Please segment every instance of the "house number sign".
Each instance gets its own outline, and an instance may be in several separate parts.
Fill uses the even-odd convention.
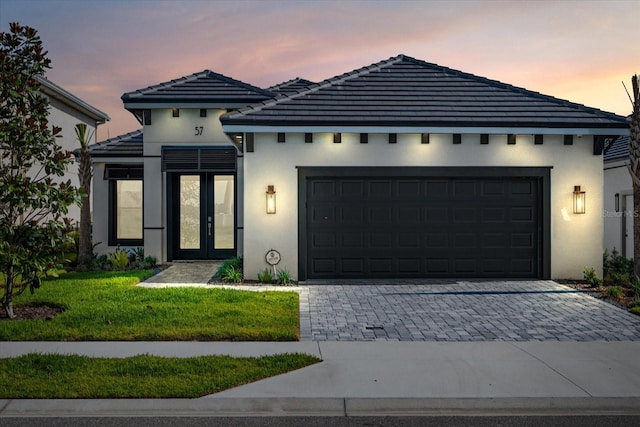
[[[280,261],[281,260],[281,256],[279,252],[278,251],[274,249],[270,249],[266,254],[265,259],[268,264],[273,266],[277,265]]]

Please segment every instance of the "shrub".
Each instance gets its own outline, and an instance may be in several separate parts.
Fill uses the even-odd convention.
[[[128,256],[130,263],[141,262],[145,259],[144,252],[144,248],[142,247],[138,247],[136,248],[130,249]]]
[[[232,266],[227,267],[222,274],[221,279],[225,282],[240,283],[243,279],[243,275],[242,271],[238,270],[237,270]]]
[[[273,277],[272,270],[268,268],[264,268],[266,269],[260,272],[259,272],[257,276],[260,283],[269,283],[267,284],[273,283],[274,279]]]
[[[591,286],[596,287],[601,285],[603,280],[599,278],[596,273],[594,268],[590,267],[585,267],[583,272],[584,278]]]
[[[146,256],[143,261],[143,268],[145,269],[152,268],[156,266],[157,266],[157,260],[155,257],[151,256]]]
[[[607,250],[604,251],[603,256],[603,265],[604,275],[625,274],[629,277],[634,277],[634,269],[633,260],[622,256],[615,247],[610,255]]]
[[[637,315],[640,315],[640,305],[638,306],[636,306],[630,309],[630,312]]]
[[[618,299],[622,297],[623,291],[622,293],[622,288],[619,286],[615,285],[613,286],[609,286],[606,290],[606,295],[611,298]]]
[[[277,282],[280,284],[285,285],[289,285],[291,282],[291,274],[285,269],[277,271]]]
[[[115,270],[122,270],[126,268],[129,264],[129,257],[126,251],[118,249],[109,256],[109,261]]]
[[[634,298],[636,298],[640,299],[640,280],[639,278],[635,278],[635,279],[630,281],[630,287],[633,293]]]
[[[106,255],[101,255],[97,257],[96,256],[94,265],[99,269],[110,269],[106,267],[110,265],[108,256]]]
[[[234,257],[224,261],[214,276],[215,279],[220,279],[224,280],[224,276],[229,276],[230,270],[233,270],[240,273],[242,276],[243,262],[242,258]]]
[[[631,285],[631,281],[629,276],[627,273],[611,272],[609,276],[610,280],[613,285],[617,285],[626,287],[630,287]]]

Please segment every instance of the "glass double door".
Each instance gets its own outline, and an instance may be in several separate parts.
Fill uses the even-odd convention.
[[[173,173],[171,181],[171,190],[169,203],[170,209],[170,225],[172,255],[172,259],[218,259],[231,257],[236,255],[235,234],[235,181],[233,175],[220,175],[212,173],[199,173],[195,174],[181,173]]]

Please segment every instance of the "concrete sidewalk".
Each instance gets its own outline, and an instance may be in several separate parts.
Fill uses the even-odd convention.
[[[324,361],[309,367],[197,399],[0,400],[0,416],[69,415],[293,415],[439,414],[467,412],[482,413],[640,413],[640,342],[478,342],[456,343],[426,342],[384,342],[203,343],[167,342],[132,343],[126,342],[40,343],[2,342],[0,357],[9,357],[31,352],[82,354],[96,356],[123,357],[142,353],[182,357],[204,354],[257,355],[287,352],[303,352],[319,356]]]

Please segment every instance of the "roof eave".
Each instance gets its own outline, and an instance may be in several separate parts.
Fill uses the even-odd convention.
[[[42,92],[73,108],[78,110],[90,118],[96,121],[96,124],[104,124],[105,122],[110,120],[110,117],[105,113],[94,107],[57,85],[45,78],[40,76],[36,76],[36,79],[41,86]]]
[[[202,100],[173,98],[175,99],[136,99],[124,100],[124,108],[128,110],[143,109],[181,108],[226,108],[241,108],[258,103],[263,102],[265,98],[246,99],[236,98],[228,98],[223,100],[203,99]]]
[[[336,132],[351,133],[428,133],[439,134],[454,133],[477,134],[531,134],[554,135],[595,135],[618,136],[628,135],[628,128],[600,126],[591,126],[566,124],[559,126],[542,126],[534,124],[469,124],[465,125],[457,124],[441,124],[427,123],[423,124],[387,123],[368,124],[364,123],[297,123],[281,124],[275,123],[261,124],[257,123],[245,124],[223,122],[223,130],[228,133],[239,132],[287,132],[310,133]]]

